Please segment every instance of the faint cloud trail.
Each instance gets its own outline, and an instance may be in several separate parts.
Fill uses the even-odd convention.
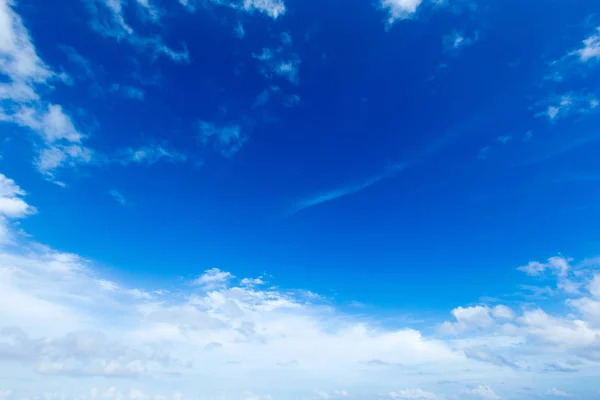
[[[297,202],[284,214],[283,218],[290,217],[303,210],[350,195],[357,193],[385,179],[392,177],[405,168],[407,164],[404,163],[400,164],[390,164],[385,170],[378,174],[370,177],[360,182],[339,187],[326,192],[321,193]]]

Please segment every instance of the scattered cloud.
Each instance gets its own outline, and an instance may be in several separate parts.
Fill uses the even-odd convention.
[[[23,190],[11,179],[0,175],[0,209],[4,229],[19,247],[0,242],[0,313],[3,323],[0,333],[0,359],[5,366],[16,362],[20,376],[55,376],[78,377],[66,389],[67,398],[84,398],[81,385],[90,383],[94,377],[117,378],[136,378],[132,399],[153,391],[150,384],[178,377],[178,391],[193,393],[198,376],[206,376],[207,382],[240,381],[254,372],[277,369],[280,393],[295,393],[304,398],[311,398],[311,390],[322,382],[351,382],[357,376],[396,399],[423,399],[450,398],[454,396],[494,400],[501,398],[489,385],[481,384],[464,389],[459,385],[438,385],[446,377],[453,381],[477,381],[483,367],[491,384],[505,381],[507,391],[513,383],[509,375],[494,371],[509,368],[526,370],[533,380],[539,374],[570,372],[575,364],[583,374],[591,374],[590,364],[599,361],[598,342],[600,327],[584,303],[600,300],[600,277],[592,264],[583,262],[572,268],[560,267],[561,262],[529,263],[524,272],[539,274],[549,270],[551,278],[577,280],[582,288],[581,293],[568,295],[569,313],[548,314],[537,304],[530,304],[518,311],[503,305],[491,306],[475,305],[459,307],[452,311],[454,338],[448,340],[410,328],[392,327],[361,314],[347,314],[314,296],[306,296],[305,292],[264,287],[262,278],[243,278],[237,285],[231,272],[215,268],[207,270],[198,278],[167,290],[111,280],[90,261],[77,255],[57,251],[34,241],[8,222],[36,212],[25,202]],[[390,385],[409,387],[415,377],[395,374],[391,382],[384,367],[375,374],[365,374],[365,359],[372,365],[400,365],[421,376],[422,388],[395,390]],[[272,374],[255,373],[250,387],[241,383],[235,398],[272,384]],[[318,392],[321,399],[350,396],[344,391],[332,387]],[[205,385],[206,394],[215,393],[215,386]],[[298,370],[303,371],[302,383],[298,384]],[[41,388],[50,382],[38,377]],[[30,386],[21,386],[17,391],[30,390]],[[563,391],[547,392],[559,397]]]
[[[416,13],[418,8],[421,4],[423,0],[381,0],[381,7],[389,13],[387,23],[392,25],[396,20],[411,18]]]
[[[212,4],[219,6],[224,6],[250,13],[258,12],[266,15],[274,19],[277,19],[286,13],[286,8],[283,0],[237,0],[233,1],[213,0],[207,0]],[[189,11],[192,12],[196,11],[196,7],[198,3],[204,5],[206,2],[199,0],[179,0],[179,3]]]
[[[72,166],[91,162],[93,152],[82,144],[85,136],[77,130],[69,115],[63,110],[62,106],[45,102],[37,91],[41,88],[51,89],[53,81],[61,81],[61,77],[51,70],[39,57],[27,31],[19,15],[15,13],[10,2],[6,0],[0,0],[0,20],[2,21],[3,39],[0,49],[0,71],[6,78],[0,85],[0,122],[9,122],[31,130],[38,134],[39,143],[37,156],[35,163],[39,171],[46,175],[49,179],[54,180],[54,173],[59,167]]]
[[[135,148],[128,148],[114,159],[114,161],[124,164],[138,164],[153,165],[160,161],[166,161],[172,163],[179,163],[187,160],[187,156],[171,148],[164,144],[158,144],[154,143]]]
[[[516,268],[520,271],[524,272],[530,276],[539,276],[543,274],[548,271],[558,276],[565,277],[571,269],[570,263],[569,265],[570,260],[565,258],[561,256],[556,256],[548,259],[548,263],[541,263],[536,261],[530,262],[527,265]]]
[[[361,182],[340,187],[336,189],[330,190],[305,199],[297,202],[288,211],[285,216],[288,217],[306,209],[347,196],[357,193],[383,180],[394,176],[405,168],[405,164],[392,164],[385,169],[385,170],[378,174],[368,178]]]
[[[565,118],[572,115],[580,115],[592,112],[600,111],[600,102],[595,94],[577,93],[570,93],[559,96],[552,96],[540,104],[545,104],[544,109],[535,116],[547,118],[549,121],[554,122],[561,118]]]
[[[220,126],[204,121],[200,121],[199,124],[200,131],[199,136],[200,141],[206,146],[211,143],[217,151],[224,157],[228,158],[240,151],[248,139],[248,137],[243,134],[241,126],[236,124]]]
[[[120,0],[83,0],[86,5],[91,17],[90,25],[92,29],[103,36],[115,39],[120,42],[126,42],[138,51],[146,51],[151,53],[155,57],[164,56],[177,63],[190,63],[189,53],[185,44],[181,44],[181,50],[175,50],[165,44],[163,40],[160,36],[143,36],[136,32],[125,20],[125,3]],[[146,0],[138,0],[136,4],[146,10],[150,16],[155,15],[160,15],[158,9],[152,6]]]
[[[261,54],[254,54],[254,57],[261,62],[261,70],[264,76],[270,79],[274,76],[278,76],[284,78],[293,84],[299,84],[299,71],[300,60],[297,55],[293,53],[287,56],[287,57],[283,55],[284,52],[282,47],[273,50],[267,48],[263,48]]]

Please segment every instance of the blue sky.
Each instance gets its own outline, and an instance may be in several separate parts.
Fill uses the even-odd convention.
[[[214,399],[464,399],[597,398],[600,386],[591,379],[600,372],[599,206],[600,32],[599,6],[593,0],[536,2],[463,0],[59,0],[52,3],[0,0],[0,291],[0,398],[123,399],[167,398]]]

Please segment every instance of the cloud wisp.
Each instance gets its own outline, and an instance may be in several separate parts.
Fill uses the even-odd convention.
[[[362,181],[355,183],[339,187],[335,189],[321,193],[320,193],[297,202],[284,214],[284,218],[292,216],[306,209],[313,207],[347,196],[360,192],[378,183],[383,180],[390,178],[394,176],[405,168],[407,164],[392,164],[381,172]]]

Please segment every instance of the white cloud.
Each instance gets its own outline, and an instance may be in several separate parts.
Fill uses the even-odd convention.
[[[243,134],[241,126],[236,124],[221,126],[204,121],[200,121],[199,124],[200,131],[199,138],[204,145],[212,144],[219,153],[224,157],[230,157],[240,151],[248,139],[248,137]]]
[[[401,390],[394,392],[389,393],[389,397],[393,399],[420,400],[436,400],[439,398],[434,393],[428,392],[421,389],[407,389],[405,390]]]
[[[445,322],[438,328],[441,333],[451,335],[457,335],[472,330],[481,329],[490,327],[495,323],[491,315],[490,316],[491,308],[484,306],[475,306],[471,307],[458,307],[451,312],[457,322]]]
[[[193,284],[207,287],[211,289],[217,287],[226,286],[229,281],[235,277],[231,273],[221,270],[217,268],[211,268],[213,269],[206,270],[203,275],[202,275],[192,282]]]
[[[465,390],[465,394],[479,398],[489,400],[495,400],[500,398],[489,386],[485,385],[478,385],[478,386]]]
[[[582,62],[587,62],[593,59],[600,59],[600,27],[597,28],[595,33],[584,39],[582,47],[573,54],[577,54]]]
[[[243,286],[251,286],[267,284],[266,283],[261,276],[257,278],[244,278],[240,281],[240,285]]]
[[[388,393],[391,398],[408,399],[462,398],[466,396],[492,400],[500,398],[490,387],[503,383],[503,393],[517,392],[523,383],[508,367],[522,370],[528,382],[541,386],[549,374],[569,372],[574,359],[582,376],[593,376],[600,355],[598,339],[600,330],[579,308],[571,307],[572,314],[550,314],[536,305],[527,305],[519,312],[502,305],[458,307],[452,311],[456,336],[448,341],[412,328],[392,326],[370,314],[346,314],[331,301],[299,291],[260,286],[262,278],[245,278],[237,285],[231,272],[214,268],[207,271],[194,282],[169,283],[169,290],[144,284],[117,282],[107,276],[107,271],[77,255],[60,252],[35,242],[4,224],[15,239],[11,244],[0,243],[0,375],[7,376],[19,398],[35,398],[59,385],[64,392],[56,398],[83,399],[152,398],[167,389],[168,398],[180,398],[171,388],[175,382],[180,393],[195,396],[200,388],[207,398],[314,398],[316,388],[330,398],[350,397],[349,393]],[[566,269],[567,278],[578,281],[589,290],[568,299],[572,301],[596,300],[597,277],[581,263],[576,270]],[[11,180],[5,177],[0,178],[1,197],[23,199],[24,192]],[[32,208],[23,205],[0,208],[7,219],[26,217]],[[381,360],[404,369],[404,374],[393,368],[366,368],[363,360]],[[464,389],[459,385],[437,385],[440,380],[486,383]],[[398,386],[410,388],[418,374],[419,389],[396,390]],[[584,388],[576,375],[571,373],[574,387]]]
[[[548,270],[560,277],[566,276],[571,268],[569,264],[569,260],[563,257],[557,256],[549,258],[547,263],[541,263],[536,261],[530,262],[527,265],[519,267],[517,269],[531,276],[538,276],[544,274]]]
[[[58,104],[45,103],[38,93],[40,87],[50,87],[51,81],[60,79],[39,57],[27,31],[19,15],[15,13],[10,2],[6,0],[0,0],[0,72],[8,78],[8,82],[0,83],[0,100],[4,100],[0,110],[0,121],[9,122],[30,129],[39,134],[42,143],[35,163],[39,171],[52,178],[55,170],[60,167],[89,163],[92,159],[92,151],[82,145],[83,135],[76,129],[71,119]]]
[[[388,23],[391,24],[397,20],[402,19],[406,19],[412,17],[416,12],[418,8],[422,2],[422,0],[381,0],[381,7],[385,9],[389,12]]]
[[[282,0],[244,0],[243,8],[249,11],[257,10],[262,12],[275,19],[284,14],[286,10],[285,6]]]
[[[26,194],[13,180],[8,178],[4,175],[0,173],[0,217],[13,218],[23,218],[36,212],[36,209],[27,204],[22,198]]]

